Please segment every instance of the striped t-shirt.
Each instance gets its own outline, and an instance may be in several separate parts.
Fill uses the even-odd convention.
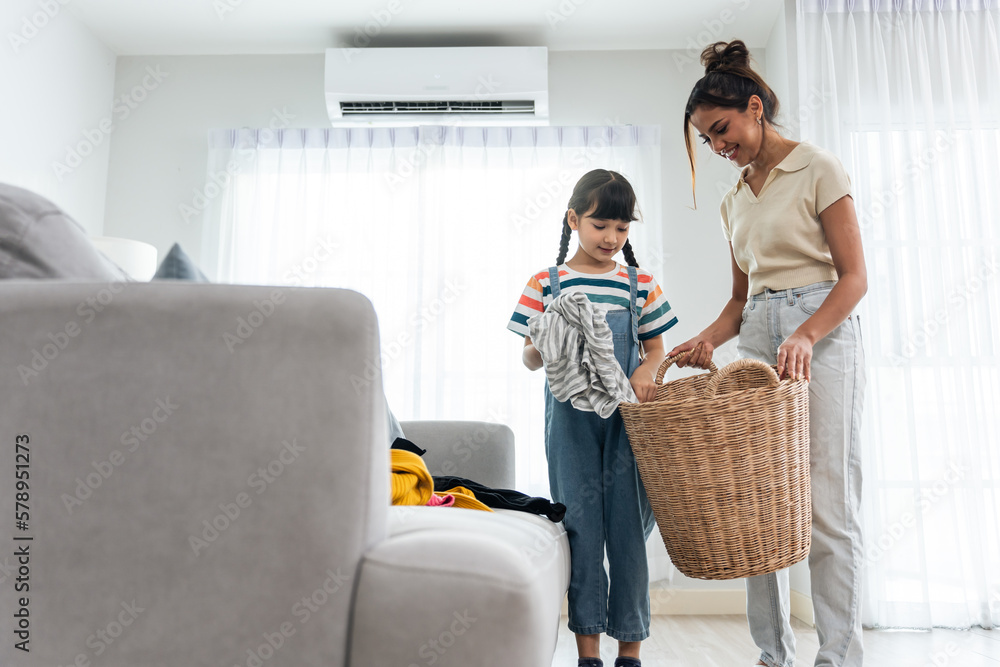
[[[614,270],[604,274],[590,274],[576,271],[563,264],[558,267],[561,293],[584,292],[595,307],[607,310],[628,310],[630,302],[630,284],[626,266],[618,264]],[[673,316],[670,306],[651,273],[640,268],[636,270],[638,281],[636,302],[639,313],[639,323],[638,336],[641,341],[659,336],[677,323],[677,318]],[[527,283],[508,325],[508,329],[522,336],[528,336],[527,320],[532,316],[543,312],[553,300],[548,269],[534,275]]]

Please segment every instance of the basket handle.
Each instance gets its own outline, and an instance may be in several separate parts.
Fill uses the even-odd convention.
[[[753,369],[763,372],[767,379],[767,387],[774,388],[778,386],[780,382],[778,375],[770,365],[755,359],[745,358],[733,362],[725,366],[722,370],[717,373],[713,374],[705,388],[705,398],[714,398],[721,383],[731,374],[749,369]]]
[[[655,384],[662,384],[667,370],[679,360],[694,351],[691,349],[680,353],[671,357],[666,358],[661,364],[656,375]],[[717,373],[718,369],[714,363],[710,361],[709,364],[709,371],[713,374]]]

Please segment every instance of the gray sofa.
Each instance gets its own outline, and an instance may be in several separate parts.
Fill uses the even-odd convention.
[[[389,470],[376,317],[369,302],[353,291],[161,283],[0,282],[0,439],[0,534],[7,545],[0,553],[0,666],[9,667],[68,665],[112,667],[281,667],[548,666],[552,660],[563,597],[568,586],[569,548],[562,525],[526,513],[388,506]],[[406,436],[427,449],[430,471],[464,476],[492,486],[513,487],[513,436],[506,426],[477,422],[407,422]]]

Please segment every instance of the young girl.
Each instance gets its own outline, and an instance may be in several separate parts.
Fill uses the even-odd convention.
[[[564,520],[572,555],[569,595],[569,627],[576,635],[580,667],[600,667],[600,633],[606,633],[620,642],[616,667],[638,667],[640,642],[649,635],[649,595],[645,542],[655,524],[650,507],[619,412],[605,419],[554,399],[546,382],[546,449],[552,498],[568,507]],[[606,311],[606,319],[613,335],[615,355],[641,403],[655,397],[655,374],[664,357],[661,334],[678,322],[651,273],[639,269],[628,240],[630,223],[635,219],[636,196],[630,184],[618,173],[601,169],[588,172],[575,186],[564,219],[557,265],[530,278],[507,328],[526,338],[521,360],[532,371],[544,365],[528,334],[527,318],[540,313],[561,293],[584,292],[594,307]],[[570,260],[564,263],[572,230],[578,233],[579,248]],[[629,266],[625,267],[613,259],[620,250]],[[611,579],[603,567],[606,547]],[[640,363],[640,345],[645,356]]]

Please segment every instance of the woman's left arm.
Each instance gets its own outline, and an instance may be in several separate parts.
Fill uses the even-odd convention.
[[[809,381],[813,346],[841,324],[853,311],[867,291],[867,276],[860,230],[851,196],[844,196],[821,212],[820,218],[838,276],[838,281],[815,314],[808,318],[779,348],[777,358],[778,377],[804,378]]]

